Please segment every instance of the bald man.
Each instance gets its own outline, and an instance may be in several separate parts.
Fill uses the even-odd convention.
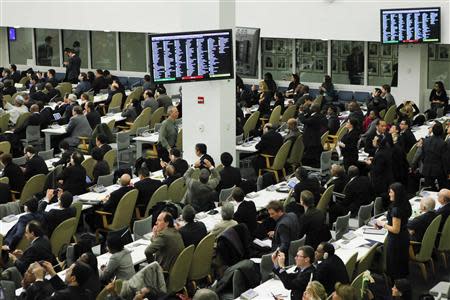
[[[420,215],[408,221],[407,227],[410,234],[412,240],[421,242],[421,241],[426,230],[436,216],[436,212],[434,211],[435,205],[435,200],[430,197],[423,197],[420,202]]]
[[[131,180],[131,176],[128,174],[124,174],[120,177],[119,182],[120,188],[116,190],[102,200],[103,204],[102,210],[114,214],[119,202],[124,195],[128,192],[134,188],[130,185]]]
[[[450,214],[450,190],[448,189],[443,189],[439,191],[438,196],[438,201],[441,206],[436,212],[437,215],[442,215],[439,231],[442,231],[442,227],[443,227],[445,222],[449,216]]]

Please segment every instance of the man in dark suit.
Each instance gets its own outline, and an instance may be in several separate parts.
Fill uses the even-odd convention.
[[[224,167],[223,168],[219,173],[220,173],[221,179],[216,189],[218,191],[225,189],[230,188],[234,186],[239,187],[241,183],[241,176],[240,169],[231,166],[233,159],[232,155],[227,152],[225,152],[221,154],[221,162]]]
[[[287,273],[285,267],[285,253],[277,251],[272,255],[272,259],[274,266],[273,271],[279,278],[282,282],[285,288],[291,291],[290,299],[301,299],[305,290],[313,275],[315,269],[313,265],[314,261],[314,249],[309,246],[303,246],[298,249],[297,254],[295,257],[296,269],[295,273]]]
[[[195,152],[196,154],[199,158],[199,160],[194,163],[194,166],[201,169],[206,168],[204,161],[207,160],[211,163],[212,166],[216,166],[215,165],[213,158],[208,154],[207,153],[207,148],[206,144],[200,143],[199,143],[195,145]]]
[[[326,184],[325,188],[327,188],[332,185],[334,185],[333,192],[342,193],[345,187],[348,182],[344,167],[342,165],[332,164],[330,172],[332,177],[329,180]]]
[[[193,244],[196,248],[199,243],[207,234],[207,230],[205,224],[202,222],[197,222],[194,220],[196,211],[192,206],[188,204],[183,208],[182,213],[182,218],[186,223],[184,226],[177,228],[182,237],[185,248]]]
[[[348,176],[349,180],[346,186],[343,191],[344,197],[343,199],[338,199],[336,204],[333,206],[333,210],[330,211],[330,225],[335,221],[337,217],[345,215],[349,212],[351,212],[352,217],[356,216],[361,205],[369,204],[374,198],[373,193],[372,185],[369,178],[366,176],[360,176],[358,167],[354,166],[350,166],[348,169]]]
[[[129,174],[123,174],[120,178],[119,183],[121,187],[113,192],[102,200],[103,204],[102,205],[102,209],[103,211],[112,213],[114,215],[116,209],[119,202],[125,194],[133,189],[133,188],[134,187],[130,186],[131,178]]]
[[[67,53],[68,53],[69,58],[68,62],[64,62],[66,69],[67,81],[71,82],[75,84],[78,83],[78,77],[80,73],[81,61],[80,57],[71,49],[68,49]]]
[[[267,208],[269,215],[276,223],[275,230],[268,232],[268,237],[272,239],[272,250],[277,250],[277,249],[287,255],[290,245],[291,241],[296,240],[299,236],[299,226],[297,216],[293,213],[285,213],[284,208],[280,201],[272,201],[268,204]]]
[[[366,137],[364,151],[369,154],[370,158],[374,156],[376,151],[376,147],[373,145],[373,141],[375,137],[376,135],[380,141],[381,138],[386,138],[386,144],[392,147],[393,143],[393,142],[391,134],[387,131],[387,124],[384,120],[380,119],[377,119],[376,124],[376,131]]]
[[[82,72],[79,77],[80,81],[76,88],[74,92],[77,97],[80,97],[82,93],[89,92],[87,91],[91,90],[91,84],[88,79],[87,74],[84,72]]]
[[[50,83],[46,83],[45,86],[45,88],[47,91],[45,100],[42,102],[46,103],[57,100],[56,98],[61,97],[60,91],[59,90],[54,88],[54,86]]]
[[[96,110],[93,102],[86,102],[85,107],[85,114],[88,121],[92,129],[93,131],[97,125],[101,123],[101,118],[100,113]]]
[[[314,198],[313,194],[309,191],[306,190],[301,193],[300,200],[301,205],[304,207],[305,213],[300,217],[299,222],[299,232],[298,237],[301,238],[306,234],[305,244],[316,248],[320,242],[327,241],[331,238],[331,234],[325,224],[325,214],[314,206]]]
[[[39,112],[39,107],[37,104],[33,104],[30,109],[31,115],[24,121],[20,127],[16,127],[13,132],[14,132],[14,134],[18,135],[20,139],[25,139],[26,137],[26,130],[27,126],[40,126],[42,121],[41,116]]]
[[[25,237],[30,243],[29,247],[25,251],[17,250],[17,249],[10,255],[10,259],[13,263],[16,268],[23,274],[27,269],[31,263],[38,261],[44,260],[49,261],[53,264],[56,264],[56,260],[52,252],[51,244],[49,240],[44,234],[44,232],[40,224],[35,221],[32,221],[27,224],[25,231]]]
[[[442,231],[442,229],[446,221],[450,214],[450,190],[447,189],[443,189],[439,191],[438,196],[438,201],[441,206],[440,208],[436,210],[436,214],[438,215],[442,215],[439,231]]]
[[[349,284],[350,282],[345,265],[341,259],[335,254],[334,246],[330,243],[326,242],[321,242],[317,247],[315,253],[315,268],[314,279],[320,282],[324,286],[327,293],[331,295],[334,290],[336,282],[340,282],[342,284]]]
[[[29,266],[27,270],[24,274],[22,282],[21,282],[23,290],[18,299],[24,300],[35,299],[46,299],[51,296],[55,292],[49,280],[44,278],[44,271],[42,277],[39,276],[40,273],[38,269],[42,269],[38,262],[34,262]],[[38,276],[38,281],[37,279],[35,274],[39,275]]]
[[[14,81],[14,83],[18,83],[20,81],[21,77],[21,72],[17,70],[17,66],[15,64],[11,64],[10,67],[11,73],[11,77]]]
[[[55,190],[51,189],[48,189],[45,197],[39,205],[38,211],[42,213],[44,218],[44,223],[46,227],[47,231],[47,236],[51,237],[52,234],[56,227],[64,221],[70,218],[75,217],[76,213],[76,209],[70,205],[73,203],[73,197],[71,193],[67,191],[63,191],[62,189]],[[58,205],[58,209],[52,209],[47,212],[46,209],[47,206],[51,201],[56,191],[57,191]]]
[[[237,207],[235,212],[232,218],[239,223],[245,223],[251,235],[253,235],[255,231],[257,225],[256,220],[257,212],[254,201],[244,201],[245,195],[244,191],[241,188],[237,187],[233,190],[232,199],[237,202]]]
[[[436,212],[434,211],[435,205],[435,200],[430,197],[426,197],[421,199],[420,204],[420,215],[408,221],[407,226],[409,232],[412,240],[416,241],[421,242],[424,234],[426,230],[436,216]]]
[[[321,196],[322,188],[319,182],[316,177],[310,177],[307,169],[303,167],[296,168],[295,174],[296,178],[300,181],[295,185],[293,196],[297,203],[300,203],[300,195],[302,191],[307,190],[311,192],[314,196],[314,200],[316,204],[319,202]]]
[[[36,280],[44,280],[45,273],[49,274],[51,277],[49,281],[55,291],[47,300],[81,300],[79,299],[88,300],[94,300],[95,297],[90,290],[83,288],[83,287],[89,279],[91,274],[93,271],[89,265],[83,262],[78,261],[73,264],[66,270],[65,277],[65,282],[63,282],[54,269],[51,263],[47,261],[42,263],[41,268],[37,267],[38,271],[35,268]]]
[[[108,88],[108,84],[104,76],[103,71],[104,70],[98,69],[96,71],[95,78],[91,86],[94,92],[94,94],[98,94],[100,91]]]
[[[96,138],[96,147],[97,147],[102,151],[103,155],[104,156],[108,151],[112,149],[112,148],[108,143],[108,139],[105,135],[101,134],[98,134]]]
[[[87,119],[83,114],[83,109],[79,106],[74,106],[72,110],[72,116],[70,120],[66,129],[66,133],[68,136],[64,139],[68,142],[71,147],[77,147],[79,143],[79,137],[88,137],[92,134],[92,130],[90,125]]]
[[[42,214],[38,210],[38,200],[35,196],[25,203],[24,207],[26,213],[20,216],[17,222],[7,233],[4,239],[4,245],[7,245],[9,249],[13,251],[16,247],[23,237],[25,230],[26,225],[31,221],[36,220],[34,221],[43,222],[43,218]]]
[[[169,152],[170,162],[168,163],[174,166],[175,170],[175,174],[179,175],[179,177],[182,177],[189,168],[189,165],[186,160],[185,160],[181,157],[181,153],[179,149],[173,148],[171,148]]]
[[[21,192],[25,184],[25,180],[26,181],[23,175],[23,172],[19,166],[12,162],[12,155],[8,153],[3,153],[0,158],[4,166],[3,173],[2,177],[8,177],[9,179],[9,185],[11,189],[12,190]]]
[[[42,174],[46,175],[48,172],[48,168],[45,162],[45,160],[40,157],[37,153],[33,146],[29,145],[24,150],[25,155],[27,159],[27,161],[24,167],[21,167],[24,174],[25,179],[27,180],[34,176],[38,174]]]
[[[327,126],[326,118],[320,113],[320,106],[316,104],[312,104],[310,111],[312,113],[306,113],[301,107],[299,117],[300,122],[304,124],[303,133],[304,150],[303,163],[308,166],[316,167],[320,167],[320,157],[323,150],[321,139],[323,128]]]
[[[400,123],[400,134],[398,138],[398,142],[401,146],[405,153],[408,153],[412,147],[417,141],[415,137],[410,128],[410,122],[407,120],[402,120]]]
[[[49,69],[47,72],[47,77],[46,82],[51,84],[54,87],[56,87],[58,84],[59,83],[57,79],[56,78],[56,71],[53,69]]]
[[[263,129],[263,134],[260,141],[254,146],[258,151],[259,154],[265,154],[275,156],[283,144],[283,138],[280,133],[276,132],[270,123],[266,123]],[[257,174],[259,173],[259,169],[265,168],[266,166],[265,158],[259,155],[252,161],[252,163],[254,168]]]
[[[139,192],[136,204],[136,207],[140,208],[142,214],[144,213],[148,203],[156,190],[162,185],[161,181],[152,179],[150,177],[150,170],[146,167],[141,167],[138,171],[138,175],[140,180],[135,183],[134,186]]]

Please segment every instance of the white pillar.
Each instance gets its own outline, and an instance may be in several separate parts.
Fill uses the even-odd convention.
[[[428,63],[428,45],[424,44],[417,44],[413,45],[399,45],[398,68],[398,86],[395,96],[397,105],[406,100],[414,101],[421,111],[429,107],[428,99],[425,99],[424,91],[427,87]]]
[[[220,80],[201,82],[182,83],[183,93],[183,156],[189,163],[193,163],[198,159],[195,154],[194,148],[196,143],[205,143],[208,148],[208,153],[212,156],[216,163],[216,165],[220,164],[220,154],[226,151],[235,157],[235,122],[236,116],[235,83],[235,79]],[[219,0],[216,10],[210,13],[218,15],[217,24],[210,24],[210,28],[204,28],[205,30],[218,29],[233,29],[233,48],[235,47],[235,0]],[[204,104],[198,104],[198,97],[204,97]],[[233,49],[233,57],[235,52]]]

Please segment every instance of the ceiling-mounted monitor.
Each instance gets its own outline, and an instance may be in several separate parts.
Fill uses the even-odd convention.
[[[438,43],[441,39],[441,16],[440,7],[432,7],[428,8],[416,8],[394,9],[385,9],[381,10],[381,42],[385,44],[414,43]]]
[[[150,68],[152,80],[156,83],[169,83],[210,80],[227,79],[234,77],[233,46],[232,30],[224,29],[226,30],[218,30],[191,32],[160,34],[150,34]]]

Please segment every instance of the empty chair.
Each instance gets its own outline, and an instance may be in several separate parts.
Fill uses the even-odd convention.
[[[320,210],[325,214],[326,214],[331,200],[333,195],[334,185],[331,185],[325,190],[320,199],[316,207]]]
[[[10,117],[9,113],[5,113],[1,115],[0,116],[0,132],[3,133],[8,130],[8,125]],[[3,97],[5,97],[4,95]]]
[[[89,178],[93,179],[93,170],[96,163],[96,161],[91,157],[90,157],[86,159],[80,164],[85,168],[86,172],[86,175],[90,177]]]
[[[294,143],[291,148],[289,158],[287,159],[287,163],[291,165],[293,170],[297,167],[301,165],[301,163],[303,156],[304,151],[303,136],[300,134],[296,139]]]
[[[52,159],[53,157],[53,149],[49,149],[51,150],[43,151],[39,151],[38,155],[43,159],[46,160]]]
[[[181,177],[172,182],[168,188],[168,197],[172,202],[177,203],[181,202],[186,192],[187,188],[183,177]]]
[[[194,253],[194,245],[191,245],[183,250],[180,254],[176,260],[169,273],[167,288],[167,293],[174,293],[185,289],[186,282],[189,272],[191,265],[192,260]]]
[[[447,255],[450,251],[450,218],[448,217],[442,229],[442,231],[440,235],[439,243],[437,249],[436,249],[439,254],[443,260],[444,266],[447,270],[448,265],[447,264]]]
[[[349,280],[352,281],[354,272],[355,271],[358,255],[357,251],[356,253],[353,254],[345,264],[345,265],[348,275]]]
[[[149,123],[150,129],[154,129],[156,124],[161,122],[162,118],[164,114],[164,107],[159,107],[154,113],[153,111],[150,117],[150,125]]]
[[[110,103],[108,109],[108,113],[115,113],[120,111],[120,108],[122,104],[122,99],[123,95],[120,93],[115,93],[117,94],[113,95]],[[114,111],[115,107],[116,109],[118,106],[119,110],[118,111]]]
[[[97,182],[98,185],[102,185],[106,187],[112,185],[113,185],[114,175],[114,173],[109,173],[111,174],[100,176],[98,177]]]
[[[348,232],[349,231],[349,227],[350,211],[347,215],[338,217],[333,225],[335,229],[334,236],[333,240],[338,240],[342,238],[342,236]],[[333,231],[332,234],[333,236]]]
[[[374,212],[374,216],[380,215],[381,214],[385,211],[383,205],[383,201],[382,197],[376,197],[374,201],[374,207],[373,205]]]
[[[203,238],[196,247],[193,256],[188,278],[196,287],[195,281],[208,277],[209,283],[212,283],[211,267],[214,251],[215,236],[213,234],[209,234]]]
[[[263,255],[261,258],[260,266],[261,280],[262,283],[268,280],[272,277],[273,264],[271,256],[272,256],[271,252],[270,254]]]
[[[151,232],[152,230],[152,216],[149,216],[149,217],[142,219],[134,221],[133,226],[134,241],[143,238],[143,236]]]
[[[121,154],[125,152],[125,153],[129,153],[130,157],[129,162],[131,161],[132,147],[131,149],[130,140],[131,140],[130,135],[127,131],[121,131],[123,132],[119,132],[116,134],[117,150],[117,164],[118,168],[120,168]]]
[[[26,128],[26,138],[21,140],[24,146],[25,147],[29,145],[32,145],[39,148],[42,143],[42,140],[40,136],[40,126],[38,125],[28,125]]]
[[[280,124],[281,112],[281,106],[279,105],[273,109],[269,119],[269,123],[273,125],[274,126],[278,126]]]
[[[320,172],[320,175],[324,176],[330,173],[332,151],[324,151],[321,153],[320,160],[320,168],[315,168],[308,166],[303,166],[307,169],[311,171]]]
[[[149,201],[145,210],[144,218],[145,217],[147,217],[152,207],[158,203],[163,201],[168,200],[168,189],[167,185],[163,185],[157,189],[153,194]],[[136,209],[136,213],[138,211],[137,207]],[[138,216],[138,213],[135,214]]]
[[[260,169],[259,172],[259,176],[262,175],[262,171],[268,171],[273,173],[277,182],[281,181],[280,180],[278,173],[281,170],[284,178],[286,177],[286,172],[285,165],[288,157],[289,151],[291,147],[292,141],[288,139],[281,147],[278,151],[275,157],[271,155],[265,154],[259,154],[265,158],[266,166],[264,169]],[[272,164],[270,164],[270,158],[274,158]]]
[[[243,129],[244,139],[245,139],[249,138],[250,134],[251,131],[255,129],[259,118],[260,112],[258,111],[256,111],[252,113],[245,123],[243,127]]]
[[[378,249],[379,244],[375,243],[375,244],[371,246],[368,252],[361,258],[357,264],[356,269],[356,273],[355,275],[357,276],[362,273],[369,269],[371,267],[376,251],[377,247]]]
[[[288,252],[289,258],[288,263],[289,261],[289,265],[295,265],[295,257],[298,251],[298,248],[304,245],[305,243],[306,235],[302,238],[297,240],[291,241]]]
[[[63,246],[69,244],[76,230],[77,225],[77,220],[74,216],[64,221],[57,226],[53,232],[51,236],[50,241],[52,248],[52,252],[57,258],[60,251]]]
[[[292,105],[288,107],[283,114],[281,120],[282,123],[286,123],[289,119],[294,117],[296,112],[297,107],[296,105]]]
[[[114,149],[110,149],[112,150],[107,151],[104,155],[103,159],[108,163],[109,168],[111,171],[114,170],[114,165],[117,158],[117,151]]]
[[[356,218],[351,218],[349,221],[349,227],[352,229],[356,229],[363,226],[367,224],[371,217],[374,204],[373,200],[370,204],[360,206],[358,213],[358,217]]]
[[[22,206],[32,197],[36,194],[42,192],[44,189],[47,177],[43,174],[37,174],[29,179],[25,184],[21,193],[20,194],[19,204]],[[13,199],[15,199],[15,195],[19,194],[19,191],[11,191],[12,195],[13,195]]]
[[[26,158],[25,156],[21,156],[21,157],[14,158],[13,157],[12,162],[15,164],[20,166],[25,164],[26,162]],[[4,143],[4,142],[0,142],[0,147],[0,151],[4,151],[1,149],[2,147],[2,143]],[[5,142],[8,143],[8,145],[10,145],[9,142]],[[8,151],[7,153],[9,153]]]

